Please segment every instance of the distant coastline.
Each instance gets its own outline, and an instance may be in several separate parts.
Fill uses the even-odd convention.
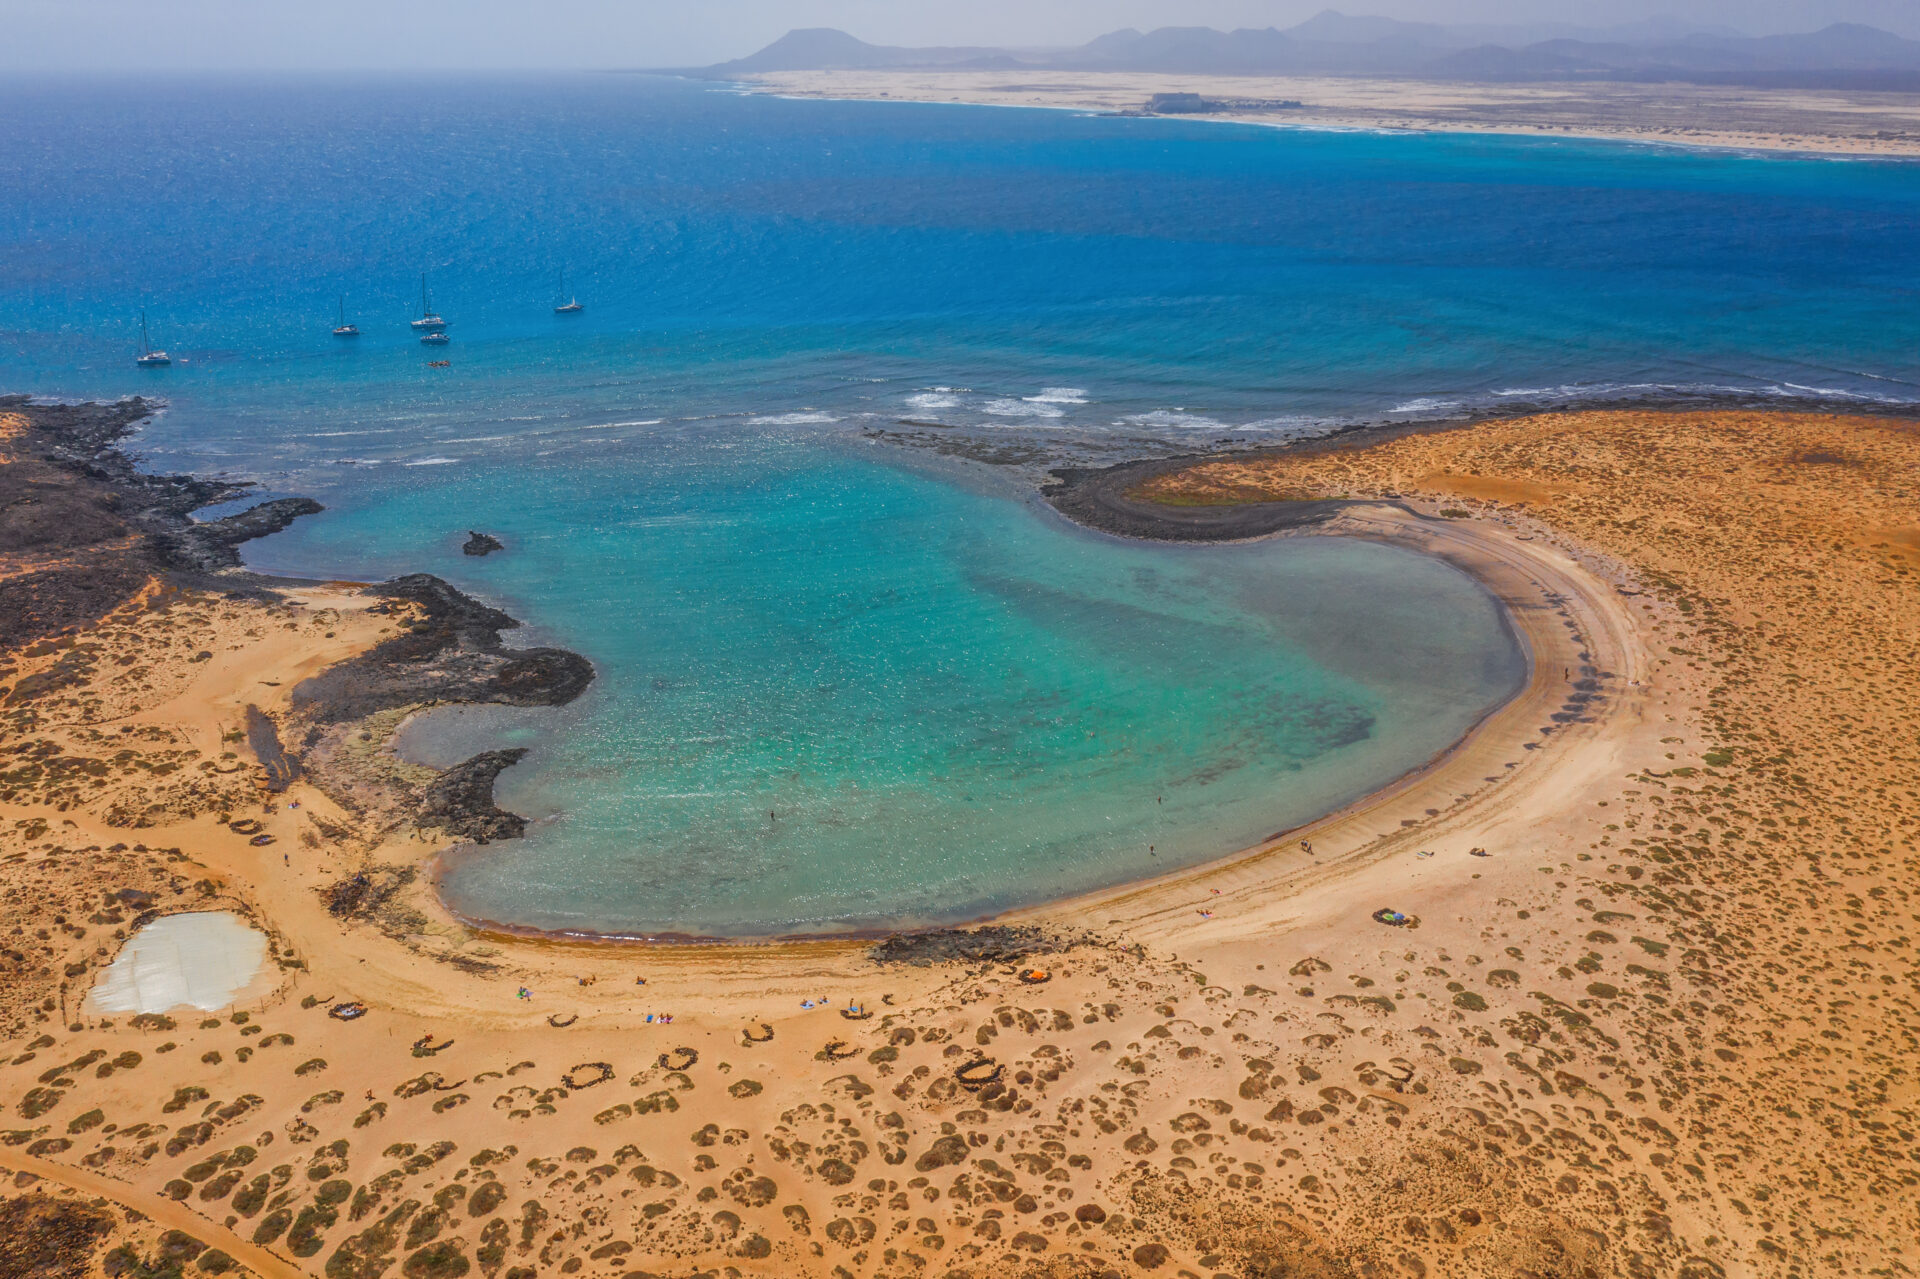
[[[1534,83],[1445,82],[1387,78],[1086,71],[1014,73],[976,70],[913,69],[899,70],[766,71],[743,74],[735,82],[751,91],[794,98],[1047,108],[1115,115],[1139,115],[1156,94],[1197,94],[1229,103],[1241,101],[1300,101],[1284,111],[1228,109],[1215,112],[1183,111],[1163,118],[1258,125],[1276,128],[1499,135],[1637,143],[1686,148],[1893,159],[1920,158],[1920,95],[1858,90],[1773,89],[1622,82]]]

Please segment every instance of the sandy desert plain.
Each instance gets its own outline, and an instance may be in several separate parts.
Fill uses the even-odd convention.
[[[260,581],[231,566],[239,525],[185,534],[184,488],[112,462],[143,406],[57,407],[0,403],[0,1241],[0,1275],[9,1276],[717,1276],[1825,1276],[1910,1274],[1920,1262],[1917,831],[1920,827],[1920,424],[1894,418],[1622,411],[1541,416],[1144,469],[1114,501],[1174,515],[1318,498],[1343,502],[1331,520],[1287,535],[1385,538],[1451,558],[1505,599],[1534,657],[1529,688],[1431,767],[1350,809],[1209,866],[923,938],[654,947],[489,936],[451,919],[430,891],[431,858],[494,821],[489,786],[399,763],[383,746],[429,688],[509,701],[566,672],[517,670],[486,625],[454,617],[430,590]],[[89,994],[131,931],[158,915],[230,911],[266,934],[264,973],[229,1009],[104,1013]],[[357,673],[359,699],[301,696],[326,671]]]

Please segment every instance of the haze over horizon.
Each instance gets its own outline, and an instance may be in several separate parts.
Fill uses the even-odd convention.
[[[1320,0],[988,0],[966,6],[902,5],[873,0],[729,0],[694,10],[656,0],[555,0],[539,8],[503,0],[470,0],[456,9],[343,0],[323,5],[264,6],[231,0],[178,0],[159,16],[150,4],[119,0],[7,0],[3,13],[9,38],[0,47],[0,69],[15,71],[433,69],[545,69],[707,65],[747,55],[797,27],[837,27],[875,45],[1074,46],[1116,29],[1170,26],[1289,27],[1329,7]],[[1355,0],[1340,11],[1418,21],[1512,26],[1564,23],[1592,28],[1655,19],[1757,35],[1807,32],[1835,22],[1861,23],[1920,39],[1920,5],[1908,0],[1620,0],[1603,15],[1569,0]]]

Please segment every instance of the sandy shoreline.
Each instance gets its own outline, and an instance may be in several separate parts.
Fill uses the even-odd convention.
[[[1920,156],[1920,102],[1915,95],[1838,90],[1786,90],[1599,82],[1498,84],[1339,76],[1192,75],[1135,72],[885,71],[762,72],[746,81],[756,91],[796,97],[1051,108],[1100,113],[1136,112],[1156,93],[1194,93],[1213,99],[1300,101],[1298,109],[1258,111],[1229,110],[1164,118],[1228,121],[1287,128],[1507,134],[1610,140],[1678,146],[1892,158]]]
[[[1294,496],[1345,503],[1299,534],[1375,537],[1455,559],[1507,601],[1535,659],[1527,689],[1426,770],[1283,840],[1210,865],[1000,917],[975,941],[892,950],[855,941],[641,947],[482,934],[440,912],[419,870],[452,836],[416,839],[413,806],[435,780],[380,751],[410,704],[366,654],[395,647],[470,685],[497,678],[490,621],[417,585],[404,597],[321,583],[263,592],[216,571],[183,590],[158,571],[87,621],[68,610],[0,662],[8,749],[0,759],[1,1161],[28,1174],[0,1196],[0,1252],[59,1235],[79,1274],[98,1274],[111,1248],[265,1250],[291,1271],[325,1275],[950,1274],[1785,1273],[1900,1264],[1920,1203],[1894,1143],[1908,1085],[1871,1064],[1916,1034],[1900,925],[1913,846],[1910,749],[1858,750],[1851,723],[1909,722],[1920,504],[1911,485],[1920,439],[1911,423],[1784,414],[1565,414],[1159,469],[1128,492],[1176,510]],[[80,998],[140,918],[216,904],[267,931],[277,990],[231,1015],[134,1020],[79,1015]],[[6,550],[0,590],[139,543],[137,534],[89,546]],[[240,724],[254,706],[301,766],[282,791],[253,772]],[[345,667],[369,671],[345,720],[294,702],[303,679]],[[133,1222],[92,1206],[104,1180],[179,1208]],[[0,430],[7,469],[24,465],[19,420]],[[1381,907],[1413,916],[1411,928],[1373,922]],[[348,999],[370,1010],[354,1022],[327,1015]]]
[[[1374,861],[1400,850],[1405,839],[1431,839],[1430,804],[1484,809],[1490,798],[1502,802],[1540,787],[1530,775],[1535,764],[1562,756],[1621,731],[1615,720],[1645,674],[1643,644],[1613,585],[1546,546],[1530,546],[1493,529],[1448,521],[1395,504],[1354,503],[1322,525],[1267,536],[1345,536],[1380,542],[1439,558],[1473,577],[1497,599],[1528,654],[1528,682],[1513,698],[1493,709],[1462,738],[1425,764],[1341,809],[1242,851],[1151,880],[1138,881],[1063,901],[1006,913],[1008,919],[1102,918],[1139,936],[1151,921],[1166,921],[1165,894],[1230,879],[1237,894],[1283,904],[1306,863],[1323,877],[1344,867],[1340,854],[1320,851],[1341,845]],[[1257,931],[1270,921],[1258,912],[1241,918],[1238,931]],[[1301,839],[1319,846],[1310,858],[1300,850]],[[1486,777],[1489,769],[1503,770],[1496,784]],[[1572,704],[1579,712],[1552,722]]]

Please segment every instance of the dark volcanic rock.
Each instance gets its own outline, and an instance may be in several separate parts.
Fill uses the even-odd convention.
[[[153,410],[148,402],[136,400],[104,405],[42,405],[14,395],[0,398],[0,414],[24,420],[26,427],[8,442],[6,462],[0,465],[0,554],[57,559],[58,565],[9,577],[0,583],[0,645],[11,647],[80,630],[138,593],[153,575],[155,562],[137,525],[156,502],[155,488],[168,489],[163,480],[143,485],[111,445]],[[185,500],[169,489],[166,501]]]
[[[155,532],[154,545],[167,566],[204,572],[215,572],[242,564],[237,547],[249,540],[282,531],[300,516],[319,513],[326,508],[309,498],[281,498],[262,503],[234,515],[215,520]]]
[[[415,574],[367,589],[371,593],[412,602],[424,607],[427,617],[407,631],[298,685],[292,692],[292,703],[318,723],[340,723],[392,708],[436,702],[492,703],[522,706],[560,706],[577,698],[594,678],[594,668],[583,656],[558,648],[509,649],[500,640],[499,631],[520,625],[512,616],[476,601],[432,575]]]
[[[322,898],[333,917],[344,919],[372,919],[391,901],[417,878],[416,867],[374,866],[321,890]]]
[[[1063,469],[1052,472],[1057,482],[1041,487],[1042,496],[1062,514],[1079,523],[1122,536],[1165,541],[1202,542],[1242,540],[1325,522],[1350,503],[1335,500],[1258,502],[1184,506],[1145,501],[1130,496],[1132,490],[1156,476],[1190,466],[1199,459],[1188,457],[1122,464],[1100,469]]]
[[[191,512],[246,495],[253,485],[186,476],[142,474],[119,443],[159,406],[137,398],[110,404],[52,405],[0,395],[0,411],[25,424],[8,442],[8,458],[0,467],[0,553],[42,558],[54,565],[0,579],[0,647],[12,648],[82,630],[161,579],[160,600],[175,586],[272,597],[275,588],[300,584],[240,571],[238,547],[324,508],[306,497],[275,499],[223,518],[196,523]],[[561,705],[578,697],[595,676],[587,659],[559,648],[510,649],[499,636],[519,622],[424,573],[366,589],[371,594],[419,606],[425,617],[371,650],[306,680],[293,691],[293,705],[305,714],[304,763],[319,772],[326,760],[311,751],[327,727],[384,710],[437,702]],[[527,823],[492,804],[493,779],[522,754],[505,750],[480,755],[439,776],[418,799],[417,820],[481,842],[519,836]],[[61,639],[65,651],[53,664],[0,692],[9,705],[20,705],[81,683],[92,674],[94,647]],[[285,747],[274,719],[249,705],[244,729],[272,792],[284,791],[302,769],[303,758]],[[369,908],[360,899],[375,890],[364,875],[336,888],[334,906],[350,912]],[[475,556],[503,548],[497,539],[475,531],[464,549]]]
[[[110,556],[85,568],[52,569],[0,579],[0,650],[18,647],[87,626],[136,594],[152,576],[148,568],[123,556]]]
[[[526,819],[497,807],[492,796],[497,775],[520,760],[526,753],[524,748],[485,752],[444,771],[423,793],[414,820],[421,826],[438,826],[454,834],[485,844],[492,840],[517,838],[525,832]]]
[[[494,552],[504,550],[504,545],[492,535],[470,530],[469,538],[463,545],[462,549],[464,554],[469,556],[482,557]]]
[[[995,925],[971,930],[949,929],[892,936],[870,948],[869,957],[876,963],[903,963],[917,967],[926,967],[936,963],[961,962],[1013,963],[1037,953],[1061,949],[1061,945],[1035,927],[1012,927]]]
[[[266,589],[267,579],[230,572],[242,563],[237,548],[247,540],[283,529],[297,517],[323,509],[307,498],[278,499],[223,519],[196,524],[192,511],[244,496],[253,485],[181,475],[144,475],[118,445],[158,405],[139,398],[104,404],[41,404],[23,396],[0,396],[0,412],[25,420],[0,471],[0,554],[58,557],[58,566],[12,576],[0,584],[0,647],[19,645],[80,630],[136,595],[157,574],[221,590],[256,593]]]
[[[37,404],[23,396],[0,397],[0,409],[27,419],[18,461],[0,470],[0,550],[45,552],[99,546],[135,532],[148,535],[129,554],[155,569],[211,572],[240,566],[237,547],[247,540],[282,530],[297,517],[324,509],[306,498],[279,499],[219,520],[195,523],[192,511],[245,496],[254,484],[181,475],[154,475],[141,472],[120,445],[138,423],[151,416],[160,405],[137,397],[107,404]]]

